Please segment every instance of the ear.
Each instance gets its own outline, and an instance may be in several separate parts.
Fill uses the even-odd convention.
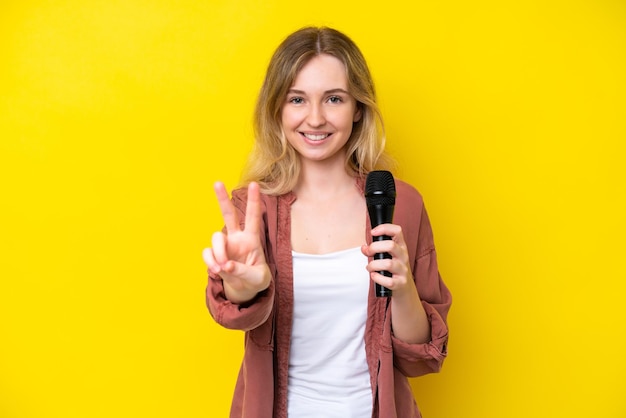
[[[358,103],[357,102],[356,110],[353,119],[353,123],[355,123],[359,121],[362,117],[362,104]]]

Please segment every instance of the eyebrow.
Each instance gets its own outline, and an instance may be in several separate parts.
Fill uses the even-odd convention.
[[[324,94],[335,94],[337,93],[350,94],[349,92],[341,88],[336,88],[325,91]],[[306,95],[306,92],[301,90],[295,89],[289,89],[287,93],[294,94]]]

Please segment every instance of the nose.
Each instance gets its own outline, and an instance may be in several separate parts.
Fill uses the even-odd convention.
[[[319,127],[325,124],[325,120],[326,122],[323,106],[320,104],[313,104],[310,106],[310,110],[307,116],[307,123],[312,127]]]

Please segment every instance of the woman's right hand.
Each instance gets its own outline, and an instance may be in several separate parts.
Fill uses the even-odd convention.
[[[236,209],[231,200],[223,183],[217,182],[214,187],[227,232],[214,232],[212,239],[212,247],[203,250],[203,258],[210,272],[221,277],[223,281],[226,296],[232,303],[243,303],[249,301],[255,297],[257,293],[268,288],[271,281],[271,273],[267,264],[260,237],[261,211],[259,185],[253,182],[249,184],[245,221],[245,228],[241,228]]]

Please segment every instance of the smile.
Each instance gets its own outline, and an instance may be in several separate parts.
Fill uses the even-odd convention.
[[[312,134],[302,133],[303,136],[312,141],[320,141],[325,139],[331,135],[329,134]]]

